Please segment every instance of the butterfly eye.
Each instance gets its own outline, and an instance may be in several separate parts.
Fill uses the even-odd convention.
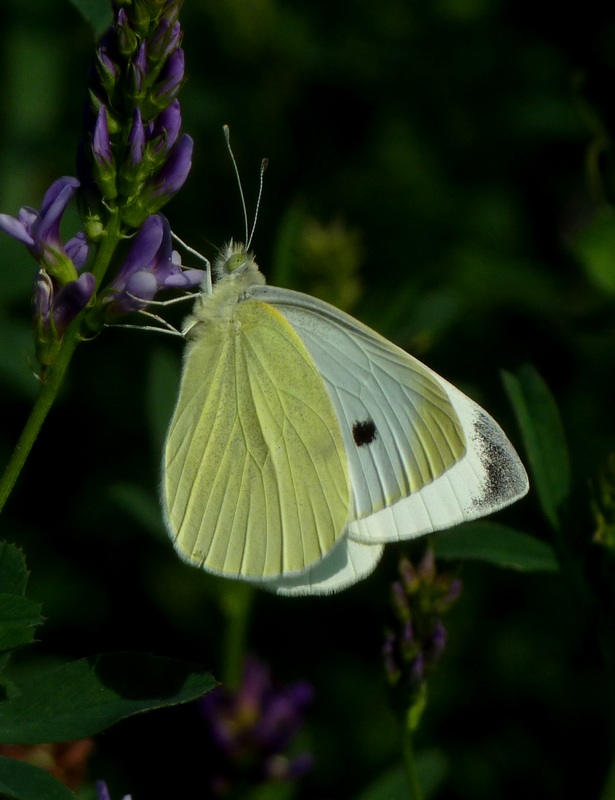
[[[364,421],[357,421],[353,424],[352,433],[355,444],[359,447],[370,444],[376,439],[376,425],[372,419],[368,419]]]
[[[245,252],[239,252],[234,254],[228,258],[225,264],[225,268],[227,273],[231,273],[235,271],[241,267],[246,264],[246,256]]]

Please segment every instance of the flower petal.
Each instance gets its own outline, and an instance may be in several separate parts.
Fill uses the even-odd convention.
[[[134,237],[125,260],[113,284],[116,289],[123,288],[131,274],[151,264],[163,240],[163,218],[158,215],[150,215],[145,221]]]
[[[0,230],[7,234],[13,238],[29,247],[35,244],[34,240],[29,233],[25,225],[19,220],[7,214],[0,214]]]

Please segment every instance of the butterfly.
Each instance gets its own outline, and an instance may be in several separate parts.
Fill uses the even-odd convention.
[[[314,595],[337,592],[367,576],[377,565],[385,543],[409,539],[489,514],[521,498],[528,491],[528,479],[520,459],[498,424],[477,404],[415,358],[346,313],[309,295],[267,285],[252,255],[243,244],[230,242],[221,252],[215,266],[218,281],[204,285],[185,324],[186,345],[179,396],[168,431],[163,462],[162,499],[166,524],[178,553],[188,562],[218,575],[247,581],[284,595]]]

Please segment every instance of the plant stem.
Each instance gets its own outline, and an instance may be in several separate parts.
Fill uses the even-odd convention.
[[[6,502],[37,437],[41,427],[57,395],[78,341],[76,333],[78,326],[73,326],[71,335],[67,333],[60,349],[57,361],[49,371],[47,379],[42,383],[40,392],[7,466],[0,482],[0,512]]]
[[[3,508],[13,488],[44,422],[58,394],[76,347],[80,340],[79,332],[81,320],[81,313],[72,321],[63,337],[56,361],[47,370],[37,399],[0,481],[0,513]],[[98,250],[92,270],[99,286],[120,239],[120,220],[117,211],[111,211],[106,233]]]
[[[416,765],[415,753],[413,743],[413,734],[410,725],[407,721],[403,726],[402,735],[402,745],[403,757],[409,793],[409,800],[423,800],[423,794],[419,780]]]
[[[226,630],[221,681],[230,688],[235,689],[240,685],[243,672],[247,642],[248,624],[255,589],[251,585],[242,582],[236,582],[229,585],[228,590],[221,601],[226,618]]]

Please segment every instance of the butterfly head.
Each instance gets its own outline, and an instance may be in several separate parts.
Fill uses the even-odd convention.
[[[259,270],[253,256],[246,248],[245,243],[231,241],[223,247],[222,247],[214,264],[214,271],[218,280],[228,276],[236,276],[245,272]]]

